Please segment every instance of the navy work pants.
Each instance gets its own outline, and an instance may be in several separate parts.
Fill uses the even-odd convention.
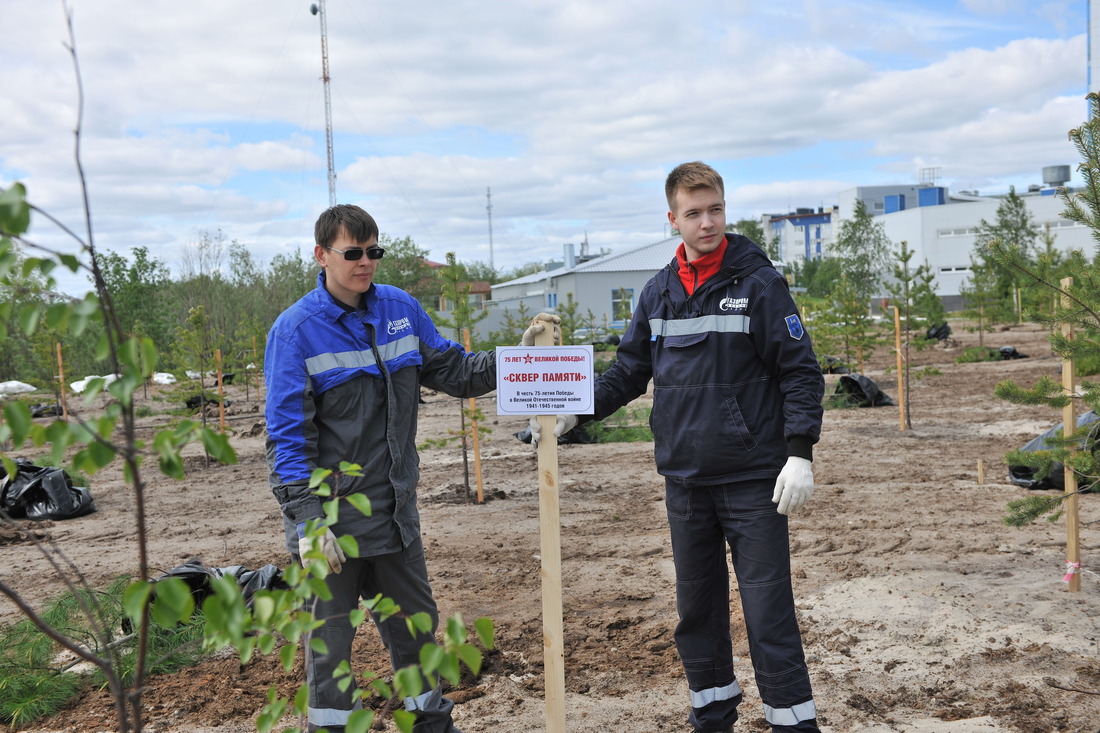
[[[679,622],[675,631],[676,644],[688,679],[692,710],[688,721],[700,731],[723,731],[733,724],[742,695],[734,673],[730,621],[730,582],[725,551],[728,544],[739,589],[750,654],[766,719],[776,731],[818,731],[815,706],[796,617],[791,583],[787,517],[778,513],[771,499],[775,481],[750,481],[711,486],[687,486],[673,479],[666,479],[666,502],[674,559]]]
[[[434,642],[434,635],[422,634],[413,639],[406,627],[405,617],[422,611],[431,615],[433,633],[438,623],[438,612],[429,584],[422,542],[419,538],[401,552],[363,558],[347,558],[340,573],[327,575],[325,582],[332,595],[331,600],[317,599],[314,616],[325,623],[313,632],[313,636],[326,642],[327,652],[317,653],[306,647],[306,667],[309,692],[308,719],[311,727],[345,725],[352,711],[360,707],[352,701],[354,685],[342,690],[333,673],[343,661],[350,665],[352,642],[356,630],[349,622],[348,613],[358,606],[360,598],[370,600],[380,593],[401,606],[401,612],[382,621],[376,615],[374,619],[395,671],[418,662],[420,649],[425,643]],[[413,733],[460,733],[451,720],[452,703],[436,687],[415,698],[406,698],[405,707],[417,714]]]

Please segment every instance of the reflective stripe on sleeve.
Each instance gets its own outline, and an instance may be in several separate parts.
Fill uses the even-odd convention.
[[[311,376],[320,374],[335,369],[350,369],[374,366],[378,363],[370,349],[320,354],[307,358],[305,362],[307,373]],[[410,335],[382,345],[378,348],[384,361],[390,360],[419,349],[419,338],[414,335]]]

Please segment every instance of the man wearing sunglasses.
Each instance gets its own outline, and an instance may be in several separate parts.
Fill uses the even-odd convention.
[[[296,560],[321,572],[332,599],[318,599],[313,613],[325,623],[312,634],[325,648],[307,646],[308,731],[343,732],[352,712],[360,707],[351,685],[333,672],[348,668],[355,629],[349,622],[349,613],[380,594],[401,606],[400,614],[374,620],[396,670],[418,663],[421,646],[433,642],[439,615],[428,580],[415,493],[419,475],[415,438],[420,385],[461,398],[481,396],[495,388],[496,370],[494,351],[467,354],[460,344],[443,338],[420,304],[402,289],[373,282],[376,268],[385,251],[377,246],[379,230],[374,219],[359,206],[339,205],[324,211],[316,223],[314,256],[321,269],[317,287],[280,315],[269,332],[265,360],[267,392],[266,411],[271,488],[282,508],[287,548]],[[451,718],[452,703],[426,681],[423,694],[405,699],[405,707],[416,714],[414,733],[459,733]],[[317,467],[334,471],[327,481],[339,505],[335,523],[324,527],[324,501],[309,488],[310,475]],[[423,612],[432,618],[432,633],[409,634],[405,618]],[[523,335],[523,343],[531,345],[536,334],[561,319],[541,313]],[[346,499],[354,494],[369,499],[371,512],[367,516]],[[342,461],[360,465],[359,475],[339,471]],[[358,557],[344,551],[336,537],[355,545]]]

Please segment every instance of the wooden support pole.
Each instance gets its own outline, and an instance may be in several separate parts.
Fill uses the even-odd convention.
[[[537,419],[543,439],[539,442],[537,451],[538,461],[542,591],[546,725],[546,733],[565,733],[564,678],[564,648],[559,501],[558,446],[554,434],[556,415],[538,415]],[[535,337],[535,346],[554,346],[553,328],[547,328]]]
[[[895,344],[897,376],[897,386],[898,392],[900,431],[906,431],[905,408],[905,402],[906,398],[904,389],[903,372],[902,341],[901,335],[900,312],[899,306],[894,306]]]
[[[216,362],[217,388],[219,400],[218,406],[219,410],[219,424],[221,432],[225,432],[226,427],[224,401],[222,359],[222,353],[219,348],[216,352]]]
[[[64,372],[61,343],[57,341],[56,348],[58,368],[59,390],[62,412],[62,419],[68,420],[66,392],[66,384]]]
[[[476,399],[472,397],[468,400],[469,409],[471,414],[471,435],[473,447],[475,472],[476,490],[476,499],[478,504],[484,503],[484,495],[481,464],[480,454],[478,424],[476,417]],[[469,329],[463,329],[464,343],[467,353],[471,352],[471,342]]]
[[[977,464],[977,483],[980,485],[984,485],[984,463],[982,459],[978,459]]]
[[[1076,474],[1067,462],[1064,469],[1065,491],[1067,495],[1065,499],[1065,512],[1067,539],[1067,572],[1065,578],[1070,592],[1080,592],[1079,510],[1078,505],[1078,487]],[[1074,363],[1072,359],[1064,359],[1062,365],[1062,378],[1063,388],[1067,395],[1074,396],[1076,389],[1075,382]],[[1075,403],[1071,400],[1063,410],[1063,435],[1069,435],[1076,427]],[[1062,334],[1065,338],[1073,340],[1073,324],[1065,321],[1062,325]],[[1073,278],[1062,278],[1061,283],[1062,291],[1067,291],[1072,287]],[[1072,306],[1069,298],[1063,295],[1062,305],[1066,308]]]

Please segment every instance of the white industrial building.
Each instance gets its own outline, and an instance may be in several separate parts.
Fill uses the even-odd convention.
[[[981,222],[995,223],[1004,195],[982,196],[972,191],[953,192],[928,182],[920,184],[857,187],[840,192],[835,206],[762,216],[763,229],[778,240],[780,261],[792,263],[828,256],[842,222],[854,212],[857,200],[862,200],[896,248],[903,240],[915,254],[909,263],[914,267],[927,262],[936,275],[936,289],[949,311],[962,308],[961,287],[968,282],[971,258]],[[627,324],[622,315],[633,311],[635,301],[646,281],[672,260],[680,239],[673,237],[627,251],[590,257],[584,248],[579,262],[571,244],[565,244],[563,262],[544,271],[492,286],[492,299],[484,304],[491,314],[475,327],[482,339],[501,328],[508,310],[514,315],[522,302],[532,314],[545,310],[556,311],[571,293],[581,315],[592,312],[595,323],[621,329]],[[1061,251],[1082,250],[1091,256],[1095,245],[1090,229],[1063,218],[1065,201],[1055,192],[1069,180],[1069,166],[1050,166],[1043,170],[1044,183],[1019,192],[1037,226],[1053,235],[1054,246]]]

